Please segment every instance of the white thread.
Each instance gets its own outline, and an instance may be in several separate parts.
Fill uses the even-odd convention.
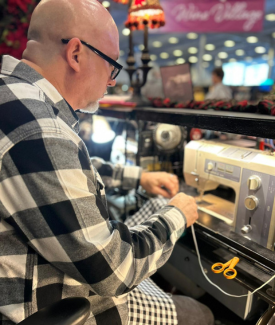
[[[249,292],[248,294],[244,295],[233,295],[226,292],[217,285],[210,280],[205,273],[202,264],[198,246],[195,233],[194,227],[192,224],[191,228],[194,242],[196,250],[198,257],[199,264],[201,268],[203,274],[207,281],[218,289],[223,293],[226,295],[233,297],[239,298],[244,297],[248,297],[246,296],[252,295],[258,291],[275,278],[275,274],[266,282],[261,286],[257,289],[252,292],[253,293]]]

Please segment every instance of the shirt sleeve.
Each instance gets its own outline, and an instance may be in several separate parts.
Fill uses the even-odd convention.
[[[206,96],[205,99],[208,100],[213,100],[217,99],[216,100],[224,98],[222,96],[223,94],[218,91],[217,87],[213,87],[210,91]]]
[[[113,165],[104,161],[103,159],[96,157],[92,157],[91,160],[92,163],[98,171],[104,183],[107,188],[111,188],[115,187],[124,189],[125,190],[137,189],[139,187],[142,170],[142,167],[132,166],[123,166],[119,164]]]
[[[82,283],[90,286],[92,292],[101,296],[120,296],[130,291],[143,280],[151,275],[167,261],[177,240],[185,229],[185,217],[179,210],[171,206],[167,206],[148,218],[143,224],[130,228],[122,223],[109,220],[106,204],[98,188],[94,170],[90,162],[86,148],[80,142],[77,144],[65,135],[59,134],[45,133],[32,136],[18,143],[6,153],[3,158],[0,174],[0,203],[2,207],[1,211],[6,211],[4,218],[25,240],[33,249],[50,263],[69,276]]]
[[[222,84],[217,84],[219,85],[214,86],[212,90],[206,95],[205,99],[208,100],[228,100],[232,99],[232,92],[230,88]]]

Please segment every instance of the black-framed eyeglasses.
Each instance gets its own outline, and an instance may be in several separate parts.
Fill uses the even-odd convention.
[[[124,67],[118,63],[114,60],[100,51],[84,41],[80,40],[81,43],[86,46],[96,54],[105,60],[113,66],[114,68],[111,74],[111,80],[115,80],[118,75],[122,69]],[[71,39],[61,39],[62,43],[64,44],[68,44]]]

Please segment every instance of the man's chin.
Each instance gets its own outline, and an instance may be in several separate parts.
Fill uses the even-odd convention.
[[[79,111],[85,113],[93,114],[94,113],[98,110],[99,106],[99,101],[95,101],[97,102],[93,102],[88,105],[84,108],[80,108]]]

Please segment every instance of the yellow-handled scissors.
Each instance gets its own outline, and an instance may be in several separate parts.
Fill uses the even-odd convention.
[[[234,267],[236,266],[239,261],[239,257],[235,257],[223,265],[223,263],[215,263],[211,268],[214,273],[220,273],[224,272],[224,276],[228,279],[232,279],[236,277],[237,276],[237,272]]]

